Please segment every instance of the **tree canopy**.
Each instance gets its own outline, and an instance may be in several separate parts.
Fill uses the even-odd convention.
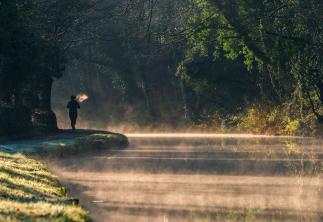
[[[0,0],[0,7],[0,66],[0,97],[2,113],[11,110],[24,110],[26,119],[30,115],[29,125],[55,125],[56,120],[51,110],[51,93],[54,99],[53,103],[58,114],[63,111],[65,100],[71,93],[84,92],[90,94],[90,99],[84,111],[84,117],[95,122],[100,122],[100,126],[121,122],[133,122],[143,124],[166,124],[176,125],[186,122],[192,123],[211,122],[215,115],[224,123],[229,119],[235,119],[232,124],[236,126],[255,109],[266,110],[269,120],[277,108],[282,117],[276,117],[287,126],[295,121],[306,124],[313,114],[318,121],[322,121],[323,85],[322,56],[323,52],[322,25],[322,4],[320,0],[277,0],[271,1],[259,0],[120,0],[85,0],[79,1],[51,0],[47,1],[35,0]],[[92,116],[93,107],[99,107],[104,111],[97,115]],[[54,85],[54,92],[51,91],[53,80],[57,81]]]

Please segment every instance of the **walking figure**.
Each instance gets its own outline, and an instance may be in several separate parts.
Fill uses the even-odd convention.
[[[69,110],[69,115],[71,123],[71,126],[74,131],[75,129],[75,127],[77,119],[78,113],[78,109],[80,109],[80,105],[79,104],[76,100],[76,96],[72,95],[71,98],[72,99],[68,102],[67,107]]]

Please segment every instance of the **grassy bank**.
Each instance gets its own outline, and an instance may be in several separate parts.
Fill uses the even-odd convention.
[[[88,214],[81,207],[77,206],[74,202],[69,200],[64,188],[59,184],[54,175],[47,171],[41,163],[22,154],[9,154],[0,152],[0,221],[13,222],[27,221],[44,222],[82,222],[89,221]]]
[[[58,156],[63,156],[83,153],[84,154],[103,150],[107,150],[111,148],[117,148],[115,147],[121,148],[127,146],[128,142],[127,137],[121,134],[116,134],[106,133],[108,134],[100,133],[94,133],[96,134],[91,134],[70,139],[57,140],[52,142],[39,144],[32,152],[33,155],[39,157],[39,156],[43,157]]]
[[[83,153],[118,147],[126,146],[128,142],[126,137],[120,134],[100,133],[90,133],[88,134],[73,138],[71,137],[67,138],[62,135],[62,139],[46,140],[39,142],[32,142],[24,147],[26,148],[20,152],[28,152],[28,155],[20,154],[9,154],[4,152],[0,152],[0,222],[86,222],[90,220],[87,212],[78,205],[77,200],[69,199],[64,187],[61,186],[55,176],[48,172],[42,163],[36,160],[40,157],[44,158],[52,155],[59,156],[79,153]],[[25,146],[20,143],[17,147]]]

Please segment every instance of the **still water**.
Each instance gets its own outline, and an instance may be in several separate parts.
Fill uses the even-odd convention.
[[[61,182],[68,187],[71,196],[79,198],[81,205],[87,209],[96,222],[134,222],[141,221],[145,222],[248,221],[323,221],[323,184],[322,171],[323,149],[322,141],[306,138],[269,137],[242,135],[198,134],[134,134],[129,136],[130,147],[121,150],[113,149],[104,152],[68,157],[57,160],[51,160],[48,164],[51,170],[58,175]]]

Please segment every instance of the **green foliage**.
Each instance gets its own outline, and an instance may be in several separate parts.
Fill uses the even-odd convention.
[[[289,120],[286,126],[285,127],[286,134],[291,135],[295,135],[297,134],[299,129],[300,129],[300,125],[301,125],[299,120]]]
[[[305,136],[314,135],[322,138],[322,125],[315,119],[315,115],[311,113],[307,114],[307,116],[301,119],[292,113],[288,104],[280,106],[274,106],[266,104],[268,105],[254,106],[247,108],[238,114],[234,113],[230,115],[226,114],[215,113],[206,117],[206,118],[199,122],[194,127],[198,130],[208,132],[213,131],[217,132],[236,133],[248,133],[257,134],[273,135],[296,136],[296,135]]]
[[[323,35],[321,26],[322,20],[320,13],[322,6],[321,2],[317,0],[306,1],[302,0],[292,1],[287,0],[279,2],[269,1],[249,1],[245,0],[233,1],[194,0],[190,2],[194,10],[194,14],[186,24],[185,36],[188,40],[188,46],[183,60],[180,64],[178,72],[196,94],[200,97],[207,97],[210,93],[208,104],[214,97],[219,101],[232,101],[224,106],[221,102],[219,106],[213,105],[215,111],[209,108],[207,114],[202,112],[208,105],[204,103],[195,111],[199,116],[207,115],[212,116],[212,112],[217,112],[223,108],[227,111],[220,113],[236,116],[242,116],[239,112],[246,108],[240,127],[250,130],[255,133],[272,133],[297,134],[302,128],[303,114],[308,115],[312,111],[318,119],[322,119],[319,111],[323,103],[323,71],[322,67],[323,41]],[[228,94],[222,98],[215,92],[224,91],[230,87],[238,78],[241,85],[251,84],[246,87],[253,96],[246,99],[235,100],[237,94]],[[296,110],[292,112],[285,104],[289,103]],[[248,91],[237,91],[239,95],[248,95]],[[220,75],[225,75],[225,80],[214,77]],[[242,110],[228,108],[237,106],[238,103]],[[268,103],[273,105],[269,110],[265,108]],[[241,73],[245,75],[238,75],[235,80],[236,73]],[[237,66],[235,70],[229,69],[233,66]],[[222,62],[230,59],[234,62]]]
[[[266,106],[260,106],[256,107],[253,107],[247,110],[246,114],[242,117],[237,127],[244,131],[248,131],[257,134],[285,135],[296,135],[299,125],[297,120],[293,121],[286,120],[289,115],[283,107],[274,107],[270,108],[270,106],[264,107]]]
[[[280,1],[220,0],[200,0],[158,1],[154,4],[149,0],[135,0],[130,4],[125,0],[115,2],[110,0],[98,1],[84,0],[80,1],[52,0],[48,1],[32,0],[1,1],[0,12],[0,101],[13,106],[24,106],[30,109],[50,109],[50,92],[51,82],[46,85],[43,79],[52,80],[62,76],[66,66],[69,80],[59,86],[57,97],[63,97],[81,89],[90,94],[92,106],[102,106],[102,100],[107,111],[94,117],[91,109],[84,110],[88,118],[96,118],[99,126],[104,127],[109,123],[123,120],[144,123],[151,121],[156,122],[180,122],[184,119],[200,123],[208,120],[214,115],[240,118],[242,114],[246,114],[242,127],[255,126],[255,132],[275,132],[273,125],[279,125],[279,131],[292,135],[302,129],[303,118],[312,112],[318,120],[323,121],[321,110],[323,102],[323,69],[322,4],[320,0],[284,0]],[[285,113],[280,116],[278,112],[286,103],[296,111],[286,108]],[[272,105],[272,109],[262,110],[267,103]],[[254,107],[263,114],[254,113],[250,107]],[[47,104],[41,101],[40,97],[46,97]],[[265,127],[256,127],[257,123]],[[62,102],[56,106],[63,107]]]

